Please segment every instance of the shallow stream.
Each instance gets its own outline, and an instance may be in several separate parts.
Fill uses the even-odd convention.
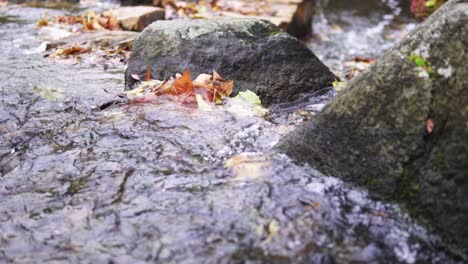
[[[11,263],[293,263],[455,263],[440,248],[437,238],[415,223],[396,205],[371,199],[365,191],[331,176],[323,175],[309,166],[296,165],[288,158],[270,151],[277,141],[306,118],[295,111],[300,108],[318,109],[332,97],[333,92],[304,96],[299,102],[272,108],[272,118],[256,117],[250,109],[239,109],[229,104],[212,112],[205,112],[183,106],[180,102],[164,98],[150,104],[105,106],[123,91],[123,65],[111,67],[89,63],[74,65],[61,64],[44,57],[35,23],[46,10],[50,15],[64,11],[8,6],[0,10],[0,263]],[[318,43],[317,50],[330,49]],[[342,54],[348,49],[344,47],[336,52]]]

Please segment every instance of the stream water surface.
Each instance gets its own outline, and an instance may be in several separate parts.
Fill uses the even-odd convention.
[[[89,63],[74,65],[61,64],[44,57],[35,23],[46,10],[50,15],[64,11],[8,6],[0,10],[0,263],[309,263],[457,263],[446,255],[440,246],[437,237],[415,223],[396,205],[372,199],[365,191],[331,176],[323,175],[309,166],[295,164],[286,157],[272,152],[271,147],[304,118],[295,111],[300,108],[315,109],[333,97],[333,92],[304,96],[299,102],[271,108],[272,118],[256,117],[251,110],[227,105],[210,112],[194,110],[166,97],[149,104],[102,107],[123,90],[123,65],[110,67]],[[336,48],[338,58],[345,58],[346,47]],[[330,50],[330,44],[317,44],[317,50]],[[331,54],[324,52],[321,56],[325,58]]]

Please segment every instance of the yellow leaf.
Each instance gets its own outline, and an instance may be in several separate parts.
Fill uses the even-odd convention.
[[[205,102],[200,94],[195,94],[195,97],[198,105],[198,109],[205,111],[212,111],[212,107],[207,103]]]

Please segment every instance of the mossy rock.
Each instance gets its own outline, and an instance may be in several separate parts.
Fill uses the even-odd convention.
[[[461,255],[468,255],[468,175],[468,72],[467,68],[468,54],[468,2],[459,0],[452,0],[445,4],[441,9],[419,26],[364,73],[351,81],[348,87],[312,122],[295,130],[278,145],[278,149],[301,161],[310,163],[328,174],[339,176],[367,186],[374,195],[399,202],[415,217],[441,234],[447,246],[454,252]]]

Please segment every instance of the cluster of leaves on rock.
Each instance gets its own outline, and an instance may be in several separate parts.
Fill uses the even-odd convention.
[[[219,1],[217,0],[205,1],[187,2],[183,1],[167,0],[160,3],[165,6],[168,17],[172,19],[177,18],[203,18],[208,16],[210,17],[214,15],[222,15],[226,12],[232,13],[236,13],[244,15],[253,15],[258,16],[267,15],[272,16],[276,14],[276,11],[271,11],[269,1],[252,1],[254,2],[246,1]]]
[[[151,70],[148,66],[146,73],[145,79],[143,82],[137,74],[132,74],[131,77],[140,82],[135,89],[126,92],[127,96],[134,102],[145,102],[153,100],[157,96],[166,94],[179,96],[182,95],[186,95],[187,103],[196,102],[200,108],[207,108],[206,102],[214,103],[219,105],[223,103],[223,98],[230,96],[233,90],[234,84],[233,80],[224,80],[214,69],[211,75],[209,74],[201,74],[194,80],[192,80],[190,72],[187,68],[182,75],[178,74],[166,81],[154,80],[151,77]]]
[[[87,41],[86,43],[69,45],[52,49],[44,56],[60,62],[67,64],[76,64],[81,62],[84,60],[92,61],[96,63],[101,64],[109,62],[113,63],[118,64],[126,63],[130,56],[130,51],[129,47],[123,46],[125,47],[114,46],[116,47],[92,47]]]
[[[90,12],[85,13],[80,16],[67,16],[63,15],[54,17],[50,20],[47,13],[37,22],[37,26],[41,27],[58,24],[69,25],[79,25],[81,26],[73,30],[78,32],[82,31],[97,30],[101,29],[114,30],[119,30],[121,29],[119,25],[118,20],[114,14],[110,11],[105,12],[101,14],[97,14],[92,11],[88,11]]]
[[[420,19],[424,19],[434,12],[446,2],[448,0],[412,0],[411,3],[410,9],[412,13],[416,18]]]
[[[121,30],[117,17],[110,11],[99,14],[97,14],[91,10],[79,16],[69,15],[62,15],[51,18],[48,17],[47,13],[36,23],[39,28],[51,26],[55,26],[61,28],[66,27],[68,31],[78,34],[89,31],[102,30]],[[126,62],[129,57],[129,47],[110,47],[92,48],[90,43],[82,43],[78,44],[67,45],[60,47],[54,48],[45,56],[62,62],[75,64],[82,62],[82,54],[88,54],[94,51],[95,55],[102,60],[111,60],[117,63]]]

